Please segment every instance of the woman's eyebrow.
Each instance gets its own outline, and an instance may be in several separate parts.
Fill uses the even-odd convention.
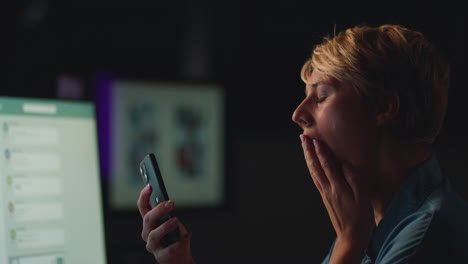
[[[312,91],[310,92],[312,92],[316,91],[317,87],[322,84],[324,83],[322,82],[317,82],[315,83],[311,83],[310,85],[306,85],[305,92],[307,94],[308,87],[310,86],[312,89]]]
[[[312,83],[311,86],[315,89],[316,89],[318,85],[322,84],[322,82],[315,82],[317,83]]]

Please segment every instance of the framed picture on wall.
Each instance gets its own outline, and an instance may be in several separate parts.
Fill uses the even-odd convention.
[[[139,164],[147,153],[154,153],[158,160],[169,196],[181,208],[220,207],[225,201],[224,156],[224,96],[221,87],[213,84],[150,83],[114,80],[109,88],[107,107],[101,107],[99,111],[107,110],[108,126],[107,133],[101,133],[101,140],[107,140],[107,151],[101,151],[107,154],[108,170],[109,202],[111,207],[118,210],[136,209],[135,202],[144,186],[139,173]]]

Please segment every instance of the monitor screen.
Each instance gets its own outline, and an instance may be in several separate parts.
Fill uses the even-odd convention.
[[[85,263],[106,264],[101,189],[95,108],[92,102],[24,98],[0,97],[0,253],[0,263],[15,264],[81,264]]]

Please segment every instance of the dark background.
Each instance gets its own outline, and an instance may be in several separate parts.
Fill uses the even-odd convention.
[[[437,148],[443,169],[450,178],[455,189],[468,199],[468,176],[464,165],[467,161],[466,116],[465,102],[468,94],[466,84],[467,66],[468,20],[461,7],[445,1],[432,5],[424,2],[366,1],[359,2],[341,1],[216,1],[212,0],[190,1],[95,0],[65,1],[31,0],[17,1],[7,16],[7,29],[2,39],[7,44],[3,61],[6,69],[0,95],[51,98],[57,97],[56,75],[67,74],[82,80],[85,88],[79,99],[96,100],[96,77],[103,72],[128,80],[135,80],[219,83],[224,89],[226,102],[226,207],[209,210],[178,211],[178,215],[193,235],[193,254],[199,263],[316,263],[325,256],[334,237],[334,233],[320,198],[307,172],[298,136],[301,131],[291,120],[291,114],[303,96],[303,86],[299,77],[300,67],[325,34],[333,34],[334,25],[338,31],[357,24],[379,25],[386,23],[402,24],[423,32],[449,57],[452,67],[452,81],[446,125],[437,143]],[[107,181],[102,181],[109,264],[154,263],[140,237],[141,220],[135,206],[135,211],[117,212],[108,206]]]

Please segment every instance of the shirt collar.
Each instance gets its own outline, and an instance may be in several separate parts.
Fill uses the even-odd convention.
[[[406,217],[416,211],[436,187],[441,183],[443,179],[437,159],[434,154],[432,157],[425,161],[412,172],[401,188],[396,194],[390,203],[381,221],[374,231],[369,245],[369,249],[368,253],[373,260],[376,257],[386,239],[395,226]]]

